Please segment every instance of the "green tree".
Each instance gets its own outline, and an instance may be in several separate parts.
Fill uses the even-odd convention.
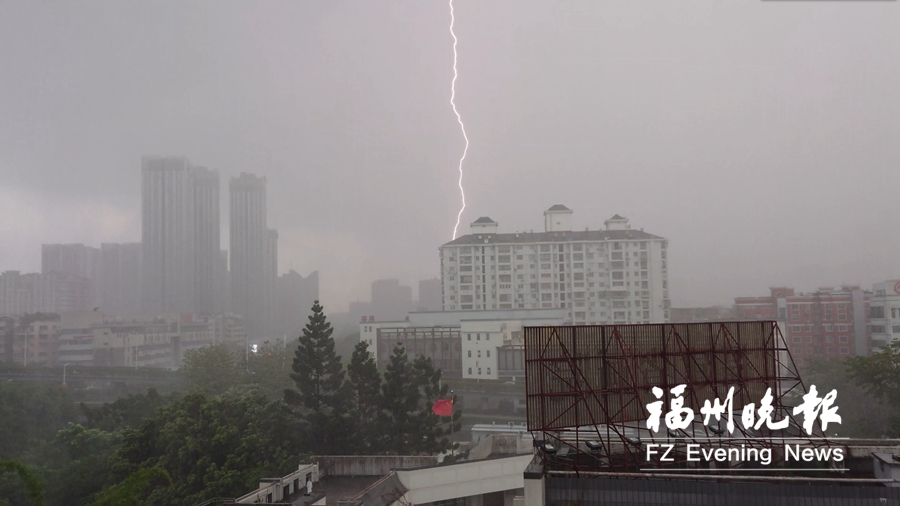
[[[83,505],[87,503],[91,497],[100,492],[107,483],[111,456],[120,443],[119,432],[107,432],[99,429],[87,428],[81,425],[69,424],[69,426],[59,431],[54,441],[46,447],[42,457],[44,464],[43,474],[48,484],[47,497],[51,504]]]
[[[417,397],[417,419],[415,425],[417,434],[413,434],[414,449],[415,453],[434,454],[451,450],[450,441],[446,436],[451,432],[451,417],[439,417],[432,412],[432,407],[437,398],[448,398],[448,386],[441,383],[442,371],[433,367],[432,359],[421,355],[416,357],[412,364],[412,368]],[[458,418],[462,414],[454,410],[454,418]],[[445,423],[447,427],[442,427]]]
[[[257,388],[270,399],[280,398],[286,389],[290,388],[293,384],[290,377],[291,365],[291,358],[285,348],[279,344],[272,344],[267,341],[260,346],[256,353],[251,353],[248,362],[249,375],[247,377],[247,383]]]
[[[353,447],[353,452],[359,454],[373,454],[381,451],[381,429],[377,422],[382,403],[381,396],[381,388],[382,378],[373,356],[368,350],[368,344],[364,341],[360,341],[354,349],[351,360],[348,366],[347,397],[350,403],[349,414],[351,433],[355,435],[357,442]]]
[[[332,337],[333,330],[324,313],[321,305],[315,300],[308,323],[304,328],[293,360],[291,378],[294,382],[297,390],[285,390],[285,396],[289,404],[302,406],[311,412],[322,412],[339,407],[342,401],[339,394],[345,375],[340,358],[335,352],[335,343]]]
[[[93,502],[93,506],[141,506],[142,498],[147,495],[147,490],[155,484],[165,484],[171,487],[173,482],[167,472],[158,467],[139,469],[121,482],[106,489],[98,495],[97,499]]]
[[[322,306],[316,301],[312,307],[312,312],[299,340],[299,344],[293,359],[290,377],[294,382],[296,389],[285,389],[284,394],[285,402],[298,409],[305,422],[307,445],[313,452],[339,454],[348,452],[347,446],[351,436],[348,432],[349,421],[346,410],[347,405],[343,388],[345,373],[340,357],[335,352],[335,343],[332,336],[333,330],[324,313]]]
[[[872,398],[879,400],[890,411],[884,435],[888,437],[900,437],[900,342],[895,342],[868,356],[859,356],[846,359],[849,376],[858,385]]]
[[[16,473],[24,486],[27,497],[34,506],[42,506],[45,504],[44,499],[44,491],[43,486],[39,478],[32,473],[27,467],[19,462],[10,460],[0,460],[0,474],[7,473]]]
[[[185,354],[181,373],[187,385],[189,390],[203,392],[215,395],[223,393],[234,386],[247,383],[248,368],[244,354],[231,351],[224,345],[212,345],[200,349],[188,350]]]
[[[831,424],[828,428],[829,435],[836,434],[843,437],[876,438],[882,437],[890,432],[890,419],[892,408],[888,403],[882,402],[864,387],[857,383],[848,365],[854,360],[833,358],[829,360],[812,360],[803,373],[804,383],[808,386],[815,385],[819,395],[823,396],[834,389],[838,392],[836,403],[842,418],[841,424]]]
[[[172,479],[172,487],[155,489],[145,497],[145,503],[152,505],[180,505],[189,506],[213,497],[237,497],[257,487],[260,476],[280,476],[297,465],[303,454],[300,422],[283,401],[270,402],[263,395],[223,396],[210,397],[196,392],[159,409],[155,417],[145,421],[139,428],[122,432],[123,442],[111,459],[111,483],[120,482],[141,469],[157,467],[166,471]]]
[[[432,412],[432,407],[436,399],[448,397],[448,386],[441,383],[441,371],[434,368],[430,358],[418,356],[411,363],[402,345],[398,345],[394,349],[384,375],[384,382],[382,388],[382,416],[380,425],[385,438],[384,445],[391,453],[402,455],[415,454],[432,454],[451,450],[450,440],[446,436],[454,429],[458,429],[459,413],[454,413],[451,430],[451,417],[439,417]]]
[[[391,453],[397,455],[410,455],[414,445],[412,440],[415,429],[415,414],[418,403],[418,390],[414,382],[414,374],[403,345],[397,345],[394,349],[384,374],[384,382],[382,386],[382,397],[383,403],[380,424],[384,440],[382,445]]]
[[[40,447],[42,443],[52,441],[56,431],[66,426],[68,422],[75,421],[77,417],[77,410],[68,390],[54,384],[43,384],[8,382],[0,382],[0,426],[2,433],[0,437],[0,459],[26,460],[27,455]]]
[[[87,421],[86,426],[109,432],[114,432],[126,428],[137,428],[144,420],[155,416],[156,409],[166,404],[175,398],[173,393],[162,397],[154,388],[149,388],[146,394],[132,394],[96,408],[89,407],[82,403],[80,407]]]

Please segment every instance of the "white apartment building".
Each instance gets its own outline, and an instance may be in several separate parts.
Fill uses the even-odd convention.
[[[669,321],[669,306],[667,259],[667,239],[631,228],[627,218],[616,215],[604,222],[605,230],[573,231],[572,210],[562,205],[554,205],[544,213],[545,232],[497,233],[498,223],[485,216],[471,223],[471,233],[440,246],[444,311],[481,311],[488,310],[562,308],[566,310],[572,324],[617,324],[660,323]]]
[[[893,342],[900,339],[900,279],[894,279],[873,285],[873,293],[871,297],[869,306],[870,314],[870,324],[872,344],[873,348],[888,346]]]

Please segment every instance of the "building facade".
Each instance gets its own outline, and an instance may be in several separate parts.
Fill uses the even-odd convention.
[[[31,273],[22,274],[18,271],[6,271],[0,275],[0,315],[22,315],[26,313],[53,313],[57,314],[70,311],[83,311],[91,309],[92,295],[90,280],[73,274],[58,272],[51,272],[47,274]]]
[[[416,311],[440,311],[442,308],[441,281],[438,277],[426,280],[420,280],[418,286],[418,299],[416,306]]]
[[[193,303],[195,311],[202,314],[212,314],[222,310],[217,305],[217,289],[220,282],[218,278],[221,274],[219,269],[220,259],[220,188],[218,171],[200,167],[191,167],[192,178],[194,259],[193,271],[194,296]]]
[[[88,304],[94,306],[100,304],[101,280],[101,253],[100,249],[80,244],[42,244],[42,274],[61,273],[68,274],[88,279],[90,283]]]
[[[372,311],[376,318],[380,320],[391,320],[402,319],[404,315],[413,309],[412,287],[401,285],[398,279],[383,279],[374,281],[371,286],[372,300]]]
[[[141,243],[101,243],[101,256],[100,273],[101,271],[100,309],[107,314],[124,315],[138,314],[141,310],[141,261],[143,248]]]
[[[869,329],[869,312],[870,294],[855,286],[844,286],[839,289],[824,287],[810,293],[795,293],[794,289],[783,287],[771,288],[769,297],[741,297],[735,299],[735,312],[740,320],[752,319],[784,321],[783,333],[794,361],[801,367],[809,364],[810,360],[869,355],[871,348]]]
[[[263,336],[265,329],[265,315],[264,306],[266,298],[266,255],[268,236],[266,216],[266,178],[244,173],[230,180],[230,271],[232,312],[242,315],[247,332],[255,339]]]
[[[871,336],[873,349],[887,346],[900,339],[900,278],[879,283],[874,285],[870,303]]]
[[[422,355],[430,357],[449,377],[486,380],[510,380],[524,375],[524,352],[521,329],[525,326],[558,325],[568,324],[568,310],[560,308],[528,310],[516,309],[490,310],[479,312],[461,311],[411,312],[403,319],[392,321],[375,321],[374,317],[363,316],[359,324],[360,340],[366,342],[379,365],[386,365],[396,345],[402,342],[409,356]]]
[[[192,312],[194,297],[194,256],[193,181],[188,160],[183,157],[143,156],[142,161],[142,305],[145,312],[155,314],[170,312]]]
[[[314,270],[309,276],[305,277],[291,269],[288,273],[282,275],[278,278],[277,293],[277,318],[278,334],[286,335],[289,339],[299,337],[308,320],[314,302],[319,299],[319,272]]]
[[[466,310],[565,308],[573,324],[620,324],[665,322],[669,320],[667,252],[668,241],[664,238],[631,228],[627,219],[617,215],[604,222],[605,230],[573,231],[572,211],[564,206],[556,205],[545,211],[545,232],[497,233],[498,223],[484,216],[471,224],[472,232],[440,247],[443,306],[445,311]]]

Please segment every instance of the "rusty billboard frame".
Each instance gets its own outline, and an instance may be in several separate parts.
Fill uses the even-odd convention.
[[[773,448],[787,436],[810,446],[828,445],[820,430],[810,437],[804,434],[785,401],[789,396],[806,391],[777,322],[768,320],[662,324],[524,327],[525,349],[527,424],[539,444],[551,443],[554,452],[573,450],[569,458],[553,457],[555,467],[631,469],[650,466],[665,467],[670,464],[659,461],[648,463],[641,452],[641,443],[707,443],[714,440],[717,445],[756,448]],[[652,387],[662,388],[664,412],[670,405],[672,387],[687,384],[683,403],[698,415],[705,400],[725,399],[731,387],[735,387],[732,412],[740,413],[745,405],[759,402],[770,387],[773,395],[774,419],[789,418],[789,428],[771,432],[764,426],[758,431],[744,429],[739,415],[735,417],[735,432],[723,438],[722,422],[705,425],[694,421],[687,430],[648,432],[646,404],[658,400],[651,392]],[[684,465],[686,460],[676,458],[671,465]],[[592,448],[583,446],[590,441]]]

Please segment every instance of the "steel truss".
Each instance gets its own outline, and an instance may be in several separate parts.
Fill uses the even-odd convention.
[[[777,323],[771,321],[676,324],[532,327],[524,328],[528,430],[532,432],[546,468],[579,471],[683,468],[699,471],[738,467],[749,470],[760,466],[752,461],[702,462],[688,461],[687,445],[738,451],[742,449],[761,458],[761,450],[770,451],[771,463],[765,467],[791,467],[784,456],[784,444],[798,444],[802,448],[817,448],[830,446],[819,428],[808,436],[792,413],[792,407],[806,391]],[[768,388],[772,393],[773,421],[790,420],[787,429],[772,431],[764,424],[757,430],[744,428],[741,418],[743,407],[754,404],[753,416]],[[687,385],[683,404],[695,413],[694,421],[684,430],[668,431],[663,420],[675,396],[669,390],[681,384]],[[734,387],[732,410],[734,433],[726,431],[727,413],[719,423],[713,416],[705,426],[700,410],[705,401],[725,400],[730,388]],[[663,400],[663,419],[656,434],[647,429],[647,403]],[[667,447],[648,457],[646,444],[674,445],[667,455],[660,455]],[[651,394],[653,386],[665,391],[660,400]]]

